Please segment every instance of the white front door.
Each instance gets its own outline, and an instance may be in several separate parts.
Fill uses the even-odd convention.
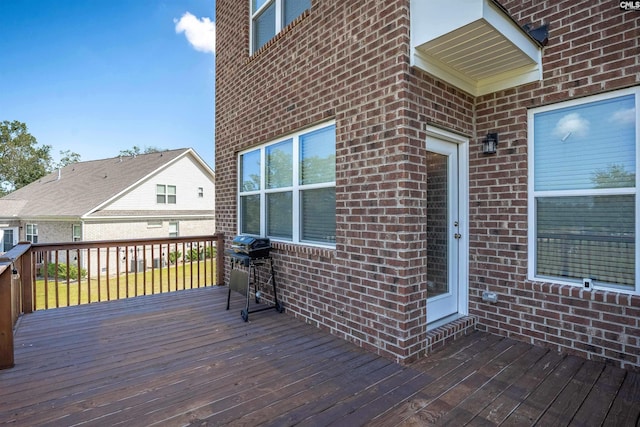
[[[431,324],[466,312],[466,291],[466,278],[461,279],[461,252],[462,232],[460,207],[461,203],[461,188],[460,167],[459,144],[442,139],[430,137],[427,142],[427,323]],[[463,255],[464,263],[466,259]]]

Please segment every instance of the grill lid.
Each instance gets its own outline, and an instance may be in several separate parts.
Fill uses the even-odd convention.
[[[233,239],[231,247],[232,251],[235,253],[248,255],[254,258],[265,257],[269,254],[271,247],[269,238],[259,238],[251,236],[239,235]]]

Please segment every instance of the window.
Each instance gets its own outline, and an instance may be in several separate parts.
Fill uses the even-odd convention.
[[[13,248],[14,244],[14,230],[12,229],[5,229],[4,231],[3,229],[2,246],[2,252],[7,252]]]
[[[26,240],[32,243],[38,243],[38,228],[36,224],[27,224],[26,227],[26,234],[25,236]]]
[[[255,52],[285,27],[293,21],[305,11],[311,7],[311,0],[251,0],[251,15],[252,25],[251,52]]]
[[[334,245],[336,224],[335,213],[335,125],[325,124],[239,154],[239,233],[266,236],[278,240]]]
[[[579,284],[591,282],[594,286],[633,292],[639,292],[640,275],[637,266],[640,258],[637,246],[638,227],[637,214],[639,206],[637,194],[638,183],[639,109],[640,89],[620,91],[536,109],[529,112],[529,134],[533,141],[529,156],[529,278]]]
[[[178,232],[178,222],[169,222],[169,237],[178,237],[179,233]]]
[[[72,238],[74,242],[83,240],[82,239],[82,228],[80,224],[74,224],[72,227]]]
[[[176,204],[176,186],[158,184],[156,187],[156,195],[158,204]]]

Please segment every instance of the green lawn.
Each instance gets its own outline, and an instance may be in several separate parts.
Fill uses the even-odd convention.
[[[216,280],[215,259],[213,263],[213,272],[211,259],[206,259],[198,262],[173,265],[137,273],[123,273],[117,276],[105,277],[107,276],[91,277],[90,282],[85,278],[67,283],[66,279],[59,279],[56,286],[54,279],[48,279],[46,289],[44,279],[37,280],[35,286],[35,310],[98,302],[186,289],[214,285]]]

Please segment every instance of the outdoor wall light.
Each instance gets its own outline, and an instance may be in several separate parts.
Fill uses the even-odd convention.
[[[498,141],[498,134],[496,133],[488,133],[486,137],[482,142],[483,154],[495,154],[497,149]]]

